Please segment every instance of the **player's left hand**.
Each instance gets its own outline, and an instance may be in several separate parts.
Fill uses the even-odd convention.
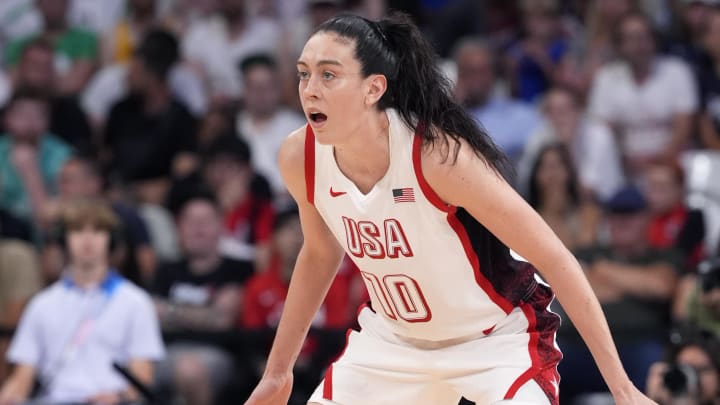
[[[639,390],[633,386],[627,390],[622,391],[618,393],[613,394],[616,405],[658,405],[657,403],[646,396]]]

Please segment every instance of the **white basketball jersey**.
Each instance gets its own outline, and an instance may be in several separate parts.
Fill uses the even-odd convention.
[[[422,175],[421,158],[422,139],[406,126],[396,111],[388,109],[390,163],[387,173],[367,194],[363,194],[339,169],[335,160],[332,146],[317,144],[310,125],[306,128],[305,163],[307,198],[315,206],[334,235],[360,269],[371,299],[373,310],[382,315],[387,327],[400,336],[429,340],[453,339],[489,332],[516,306],[540,299],[549,303],[552,293],[534,280],[535,269],[527,263],[513,260],[507,248],[462,208],[448,205],[437,196]]]

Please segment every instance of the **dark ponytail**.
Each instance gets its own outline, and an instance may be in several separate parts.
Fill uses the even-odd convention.
[[[501,173],[508,173],[510,166],[507,159],[473,117],[461,106],[453,100],[451,83],[438,67],[436,54],[433,48],[406,14],[394,13],[388,18],[375,22],[353,15],[340,15],[321,24],[314,32],[330,32],[355,41],[355,56],[361,63],[364,75],[381,74],[387,78],[388,89],[378,103],[378,109],[392,108],[397,110],[407,125],[415,130],[428,143],[442,142],[449,147],[449,138],[455,141],[451,157],[448,151],[446,158],[456,159],[461,139],[466,141],[480,157]]]

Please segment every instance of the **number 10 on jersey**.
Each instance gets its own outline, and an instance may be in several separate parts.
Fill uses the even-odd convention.
[[[393,274],[384,276],[381,280],[377,275],[370,273],[361,271],[362,276],[370,293],[374,295],[377,300],[380,304],[385,315],[392,319],[396,320],[399,318],[407,322],[413,323],[430,321],[432,317],[432,313],[416,280],[404,274]]]

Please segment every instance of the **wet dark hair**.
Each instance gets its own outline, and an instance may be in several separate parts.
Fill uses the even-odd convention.
[[[542,148],[538,154],[531,171],[528,198],[528,202],[535,210],[539,209],[543,198],[541,187],[538,180],[539,169],[545,155],[551,152],[555,152],[559,154],[564,167],[568,174],[568,180],[566,186],[566,190],[572,204],[576,206],[580,204],[580,196],[576,172],[569,152],[563,143],[552,143]]]
[[[376,105],[378,109],[392,108],[397,110],[405,123],[422,137],[425,143],[449,145],[449,139],[456,141],[450,157],[449,149],[446,158],[451,157],[454,163],[461,144],[459,140],[464,140],[484,161],[501,173],[510,172],[510,164],[505,156],[471,115],[453,99],[451,83],[437,66],[437,53],[406,14],[392,13],[389,17],[376,22],[354,15],[342,14],[319,25],[313,33],[328,32],[355,41],[355,57],[361,64],[364,77],[374,74],[384,75],[388,81],[387,90]]]

